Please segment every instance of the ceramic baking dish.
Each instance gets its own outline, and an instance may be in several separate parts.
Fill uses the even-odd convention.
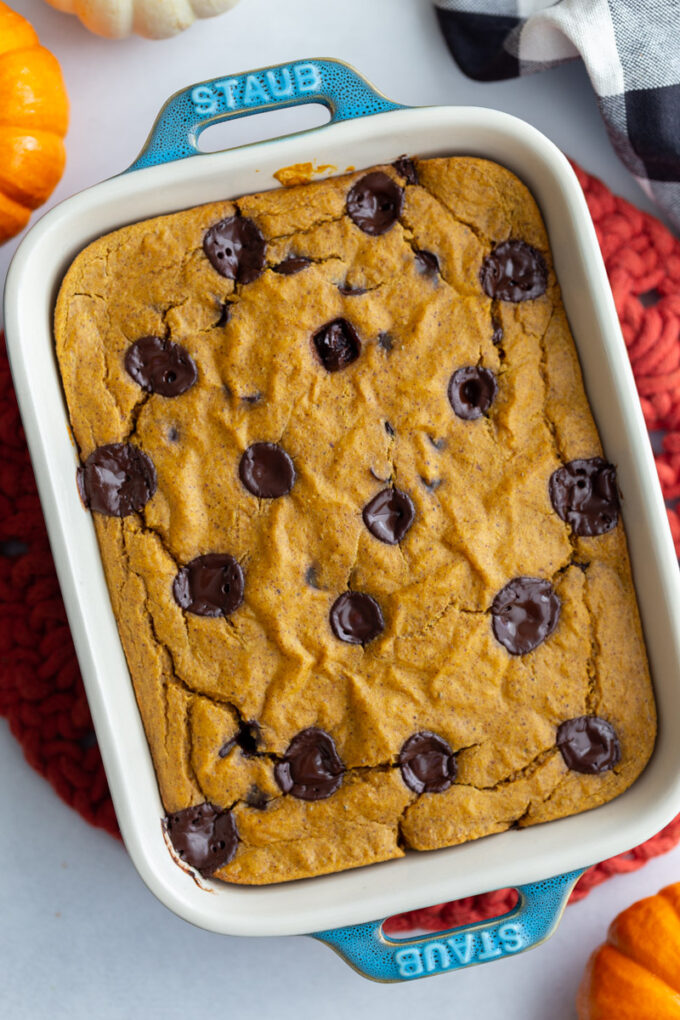
[[[166,104],[140,157],[129,171],[73,197],[45,215],[23,240],[9,271],[5,299],[5,322],[13,375],[61,585],[119,823],[128,850],[143,880],[162,902],[185,919],[214,932],[241,935],[317,934],[368,975],[384,980],[410,979],[519,952],[549,935],[582,868],[628,849],[658,832],[680,809],[680,643],[676,609],[680,604],[678,569],[649,442],[602,260],[582,192],[566,159],[549,140],[524,122],[493,110],[461,107],[405,108],[386,100],[349,66],[330,60],[308,60],[204,82],[177,94]],[[404,153],[432,156],[459,154],[487,157],[504,164],[528,184],[544,215],[569,320],[580,354],[586,387],[608,458],[617,465],[630,552],[659,709],[659,732],[653,759],[633,787],[612,802],[587,813],[445,849],[323,877],[258,888],[197,881],[172,860],[162,830],[163,807],[111,607],[91,517],[80,504],[75,483],[76,457],[53,349],[51,316],[62,276],[77,253],[94,238],[136,220],[275,186],[272,174],[281,167],[306,162],[358,168],[391,161]],[[395,943],[383,936],[379,919],[404,910],[508,886],[520,888],[519,906],[503,918],[422,940]],[[216,121],[307,102],[323,103],[331,112],[331,124],[295,135],[215,154],[199,154],[195,143],[201,130]]]

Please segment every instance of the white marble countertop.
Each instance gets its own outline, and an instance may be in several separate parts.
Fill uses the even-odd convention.
[[[83,823],[26,764],[4,721],[0,721],[0,900],[4,933],[2,959],[2,1014],[15,1020],[130,1020],[198,1018],[206,1014],[291,1020],[321,1015],[327,1020],[398,1020],[419,1016],[450,1018],[501,1015],[507,1020],[568,1020],[575,1016],[574,997],[584,962],[615,913],[634,900],[680,877],[680,848],[656,860],[639,872],[607,882],[581,903],[568,908],[556,936],[536,951],[480,968],[405,985],[374,985],[358,977],[325,947],[309,939],[238,939],[207,934],[174,917],[145,889],[120,843]],[[646,210],[652,207],[611,151],[584,68],[573,63],[528,79],[482,85],[465,80],[448,56],[428,0],[284,0],[244,0],[228,15],[199,24],[173,40],[154,43],[136,39],[116,43],[91,36],[75,21],[50,9],[40,0],[9,0],[9,4],[27,16],[61,62],[71,99],[67,169],[50,205],[125,168],[135,158],[162,103],[173,91],[198,80],[304,56],[335,56],[351,62],[392,99],[409,104],[465,104],[498,107],[532,122],[588,170]],[[319,112],[308,108],[243,121],[216,129],[226,146],[319,122]],[[0,277],[3,281],[16,241],[0,249]]]

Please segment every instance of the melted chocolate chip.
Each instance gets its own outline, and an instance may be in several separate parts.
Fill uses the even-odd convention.
[[[513,655],[525,654],[536,648],[554,631],[559,619],[561,603],[549,580],[521,576],[513,579],[496,594],[491,607],[493,631],[498,641]]]
[[[28,552],[29,547],[26,543],[19,539],[11,537],[0,542],[0,557],[13,559],[21,556]]]
[[[308,267],[312,263],[309,258],[302,256],[291,256],[272,267],[273,271],[282,275],[294,275]]]
[[[184,862],[197,870],[204,877],[209,877],[216,871],[230,862],[235,855],[239,839],[235,822],[231,811],[221,811],[210,803],[203,803],[166,816],[165,822],[166,830],[176,852]]]
[[[414,161],[404,155],[392,163],[392,165],[399,175],[410,185],[416,185],[418,181],[417,173]]]
[[[475,420],[486,414],[491,406],[497,394],[498,388],[494,373],[487,369],[480,366],[466,366],[455,371],[451,377],[448,388],[448,398],[453,410],[458,417],[465,420]]]
[[[231,306],[230,302],[225,302],[220,305],[220,315],[218,319],[214,324],[214,328],[219,328],[224,326],[229,322],[231,315]]]
[[[245,395],[240,398],[242,402],[248,405],[253,406],[257,405],[262,399],[263,395],[259,390],[253,394]]]
[[[168,430],[167,436],[169,441],[174,443],[178,441],[179,435],[178,429],[174,426],[171,426]]]
[[[417,270],[424,275],[436,275],[440,273],[440,266],[438,257],[433,252],[420,250],[415,252],[415,262]]]
[[[307,728],[296,735],[291,742],[283,758],[275,767],[275,778],[282,791],[300,799],[311,801],[324,799],[332,795],[340,787],[345,769],[331,736],[323,730],[316,728]]]
[[[396,435],[396,431],[389,421],[386,420],[384,424],[385,430],[389,436],[393,437]]]
[[[355,224],[366,233],[374,236],[381,235],[389,230],[401,214],[403,206],[403,191],[392,178],[380,171],[375,171],[366,175],[354,184],[347,196],[347,212]]]
[[[250,283],[261,275],[265,261],[265,239],[252,219],[234,216],[222,220],[210,227],[204,236],[202,249],[212,265],[219,274],[242,284]]]
[[[246,722],[242,720],[239,724],[239,728],[235,736],[225,743],[220,749],[218,753],[220,758],[226,757],[235,746],[239,747],[244,757],[249,758],[254,756],[257,752],[261,737],[261,732],[259,724],[254,719]]]
[[[455,755],[447,742],[441,737],[428,731],[422,731],[410,737],[402,746],[399,757],[399,765],[404,783],[416,793],[441,793],[450,787],[456,777],[457,767]]]
[[[372,498],[362,511],[362,517],[367,528],[372,535],[384,543],[392,545],[399,543],[404,537],[413,523],[415,515],[415,508],[409,495],[405,492],[392,488],[386,488]]]
[[[94,450],[77,473],[78,488],[85,506],[94,511],[108,516],[121,517],[140,511],[154,494],[157,487],[156,471],[152,461],[141,449],[132,444],[118,443],[101,446]]]
[[[265,810],[268,803],[268,799],[266,793],[259,788],[255,783],[249,789],[245,799],[247,805],[258,810]]]
[[[318,590],[322,590],[318,581],[317,568],[313,565],[307,568],[305,575],[305,583]]]
[[[549,484],[549,492],[552,505],[559,517],[570,525],[574,533],[579,536],[593,536],[603,534],[613,529],[618,522],[619,504],[616,480],[616,469],[601,458],[573,460],[552,473]]]
[[[359,296],[367,293],[367,289],[360,287],[353,287],[346,284],[342,284],[337,286],[339,291],[343,296]]]
[[[154,336],[146,336],[133,343],[128,349],[125,356],[125,369],[131,377],[143,390],[166,397],[173,397],[183,394],[197,381],[197,368],[191,356],[184,347],[169,340]]]
[[[557,730],[557,745],[568,768],[574,771],[587,774],[598,774],[613,768],[621,760],[621,748],[616,732],[609,722],[597,716],[583,716],[564,721]]]
[[[343,318],[338,318],[327,323],[314,333],[312,339],[313,345],[319,360],[329,374],[343,369],[355,361],[359,356],[361,349],[361,342],[355,329],[349,321]]]
[[[516,240],[508,240],[496,246],[483,261],[479,276],[484,291],[489,297],[512,302],[519,302],[536,298],[542,295],[546,290],[548,274],[547,267],[542,254],[524,241]]]
[[[241,722],[236,740],[237,743],[245,757],[251,757],[255,755],[261,740],[261,730],[259,725],[254,719],[249,721]]]
[[[436,439],[429,435],[427,437],[429,441],[434,448],[440,452],[446,448],[447,442],[445,438]]]
[[[173,583],[173,594],[176,601],[181,608],[198,615],[210,617],[228,616],[242,605],[244,590],[244,575],[241,566],[233,556],[225,553],[211,553],[196,558],[180,569]]]
[[[502,343],[504,336],[504,331],[501,322],[495,318],[492,318],[492,323],[493,330],[491,339],[493,344],[497,346]]]
[[[393,350],[394,346],[393,338],[386,332],[381,332],[377,338],[378,345],[385,351],[389,353]]]
[[[379,605],[373,597],[367,594],[348,590],[338,597],[333,604],[330,611],[330,622],[333,632],[338,639],[348,643],[365,645],[378,636],[384,629],[384,619]]]
[[[239,476],[243,484],[248,491],[259,498],[274,499],[288,494],[293,487],[296,477],[294,465],[289,455],[279,446],[273,443],[260,442],[251,445],[242,455],[239,466]]]

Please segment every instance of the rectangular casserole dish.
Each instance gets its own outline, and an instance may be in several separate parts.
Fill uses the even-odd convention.
[[[538,911],[559,913],[581,868],[635,846],[660,829],[680,810],[680,631],[672,610],[680,603],[677,564],[648,437],[603,263],[583,194],[565,157],[538,131],[509,115],[475,107],[403,108],[384,99],[350,68],[336,61],[304,61],[203,83],[175,95],[162,111],[143,153],[129,171],[67,200],[37,223],[19,248],[9,272],[5,297],[5,320],[12,371],[66,607],[123,838],[141,877],[162,902],[185,919],[214,932],[236,935],[298,934],[362,924],[370,936],[368,919],[502,887],[544,884],[533,896]],[[542,210],[592,409],[608,459],[617,465],[629,549],[657,700],[659,728],[654,756],[639,780],[617,799],[590,812],[455,847],[287,885],[252,888],[197,881],[173,862],[159,821],[165,815],[110,602],[92,521],[80,503],[75,483],[76,458],[53,348],[52,315],[61,278],[77,253],[94,238],[133,221],[275,186],[272,174],[282,167],[303,163],[361,167],[390,162],[405,153],[422,156],[469,155],[492,159],[508,167],[526,183]],[[307,102],[321,102],[331,110],[331,124],[304,133],[197,158],[196,138],[203,128],[221,119]],[[372,976],[411,978],[522,950],[550,932],[527,925],[518,935],[508,924],[459,953],[402,956],[395,970]],[[343,936],[324,934],[338,949]]]

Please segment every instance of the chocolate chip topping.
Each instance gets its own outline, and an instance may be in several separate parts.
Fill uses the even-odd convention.
[[[254,719],[240,724],[239,731],[236,738],[236,741],[243,755],[248,758],[254,756],[257,752],[258,747],[261,741],[261,730],[259,725]]]
[[[390,334],[385,332],[378,333],[377,342],[381,349],[389,353],[394,349],[394,341]]]
[[[254,406],[261,402],[263,395],[261,391],[256,391],[255,393],[251,394],[244,395],[240,398],[242,402],[249,406]]]
[[[519,302],[537,298],[546,291],[548,273],[543,254],[522,240],[508,240],[496,246],[483,261],[479,276],[484,291],[489,297],[512,302]]]
[[[220,315],[214,324],[214,328],[219,328],[228,324],[231,316],[231,306],[230,302],[226,301],[220,305]]]
[[[456,415],[460,418],[466,420],[475,420],[487,413],[497,394],[498,388],[495,376],[490,370],[480,366],[466,366],[454,372],[449,382],[448,391],[449,401]]]
[[[197,368],[189,352],[181,345],[156,336],[146,336],[133,343],[128,349],[125,356],[125,369],[131,377],[143,390],[166,397],[174,397],[184,393],[197,381]]]
[[[493,631],[496,638],[513,655],[526,654],[540,645],[554,630],[559,619],[561,602],[549,580],[527,577],[517,577],[510,581],[495,597],[491,607]]]
[[[449,744],[441,737],[429,731],[421,731],[410,737],[402,746],[399,756],[399,764],[404,782],[410,789],[417,793],[441,793],[450,787],[456,777],[457,769],[456,758]]]
[[[344,296],[359,296],[367,293],[367,289],[362,287],[353,287],[345,283],[338,285],[338,291]]]
[[[279,445],[268,442],[258,442],[250,446],[242,455],[239,466],[239,476],[246,489],[252,494],[260,498],[274,499],[288,494],[293,487],[296,477],[294,465],[289,455]]]
[[[239,839],[235,821],[230,811],[221,811],[210,803],[203,803],[166,816],[165,822],[166,831],[178,856],[187,864],[196,869],[204,877],[209,877],[216,871],[230,862],[235,855]]]
[[[180,569],[173,583],[173,596],[180,607],[197,615],[211,617],[228,616],[242,605],[244,590],[244,575],[241,566],[233,556],[225,553],[211,553],[196,558]]]
[[[318,578],[317,569],[315,565],[310,565],[305,572],[305,580],[306,584],[315,589],[322,590]]]
[[[440,266],[438,257],[433,252],[421,250],[415,251],[415,262],[417,270],[424,275],[435,275],[440,273]]]
[[[268,800],[267,794],[256,785],[258,784],[252,784],[246,796],[245,801],[247,805],[257,810],[264,810],[267,808]]]
[[[621,760],[621,748],[616,732],[609,722],[597,716],[582,716],[565,721],[558,727],[556,743],[568,768],[574,771],[587,774],[598,774],[613,768]]]
[[[379,605],[373,597],[367,594],[348,590],[338,597],[333,604],[330,611],[330,622],[333,632],[338,639],[348,643],[365,645],[379,635],[384,629],[384,619]]]
[[[418,181],[417,173],[415,165],[412,159],[405,156],[393,161],[392,165],[399,175],[411,185],[416,185]]]
[[[349,321],[343,318],[338,318],[327,323],[313,334],[312,340],[315,351],[323,367],[330,373],[338,371],[353,363],[359,356],[361,349],[361,342],[355,329]]]
[[[392,488],[386,488],[373,497],[363,509],[362,516],[365,524],[370,533],[379,540],[387,544],[394,545],[402,540],[412,525],[415,515],[415,508],[409,495],[405,492]]]
[[[570,524],[574,533],[579,536],[592,536],[604,534],[614,528],[618,522],[619,504],[616,480],[616,469],[600,457],[573,460],[555,471],[550,477],[549,490],[552,505],[561,519]]]
[[[220,221],[208,229],[203,240],[203,247],[205,254],[216,271],[221,275],[242,284],[250,283],[261,275],[265,261],[265,239],[253,220],[237,216],[233,216]]]
[[[238,746],[245,758],[250,758],[257,754],[257,750],[261,740],[261,730],[259,724],[254,720],[248,721],[240,721],[237,733],[220,748],[218,752],[218,757],[224,758],[232,751],[234,747]]]
[[[309,258],[302,256],[290,256],[272,267],[273,271],[282,275],[294,275],[308,267],[312,263]]]
[[[366,233],[374,236],[381,235],[389,230],[401,214],[403,206],[403,191],[392,178],[380,171],[375,171],[366,175],[356,182],[347,195],[347,212],[355,224]]]
[[[295,736],[288,747],[283,759],[275,765],[275,778],[282,791],[300,799],[311,801],[324,799],[332,795],[341,785],[345,769],[331,736],[323,730],[312,727],[302,731]]]
[[[132,444],[117,443],[98,447],[90,455],[77,473],[78,488],[85,506],[94,511],[108,516],[121,517],[140,511],[154,494],[157,487],[157,476],[153,462],[141,449]]]
[[[504,330],[502,324],[498,319],[492,317],[492,324],[493,330],[491,340],[494,345],[498,346],[502,343],[504,336]]]

